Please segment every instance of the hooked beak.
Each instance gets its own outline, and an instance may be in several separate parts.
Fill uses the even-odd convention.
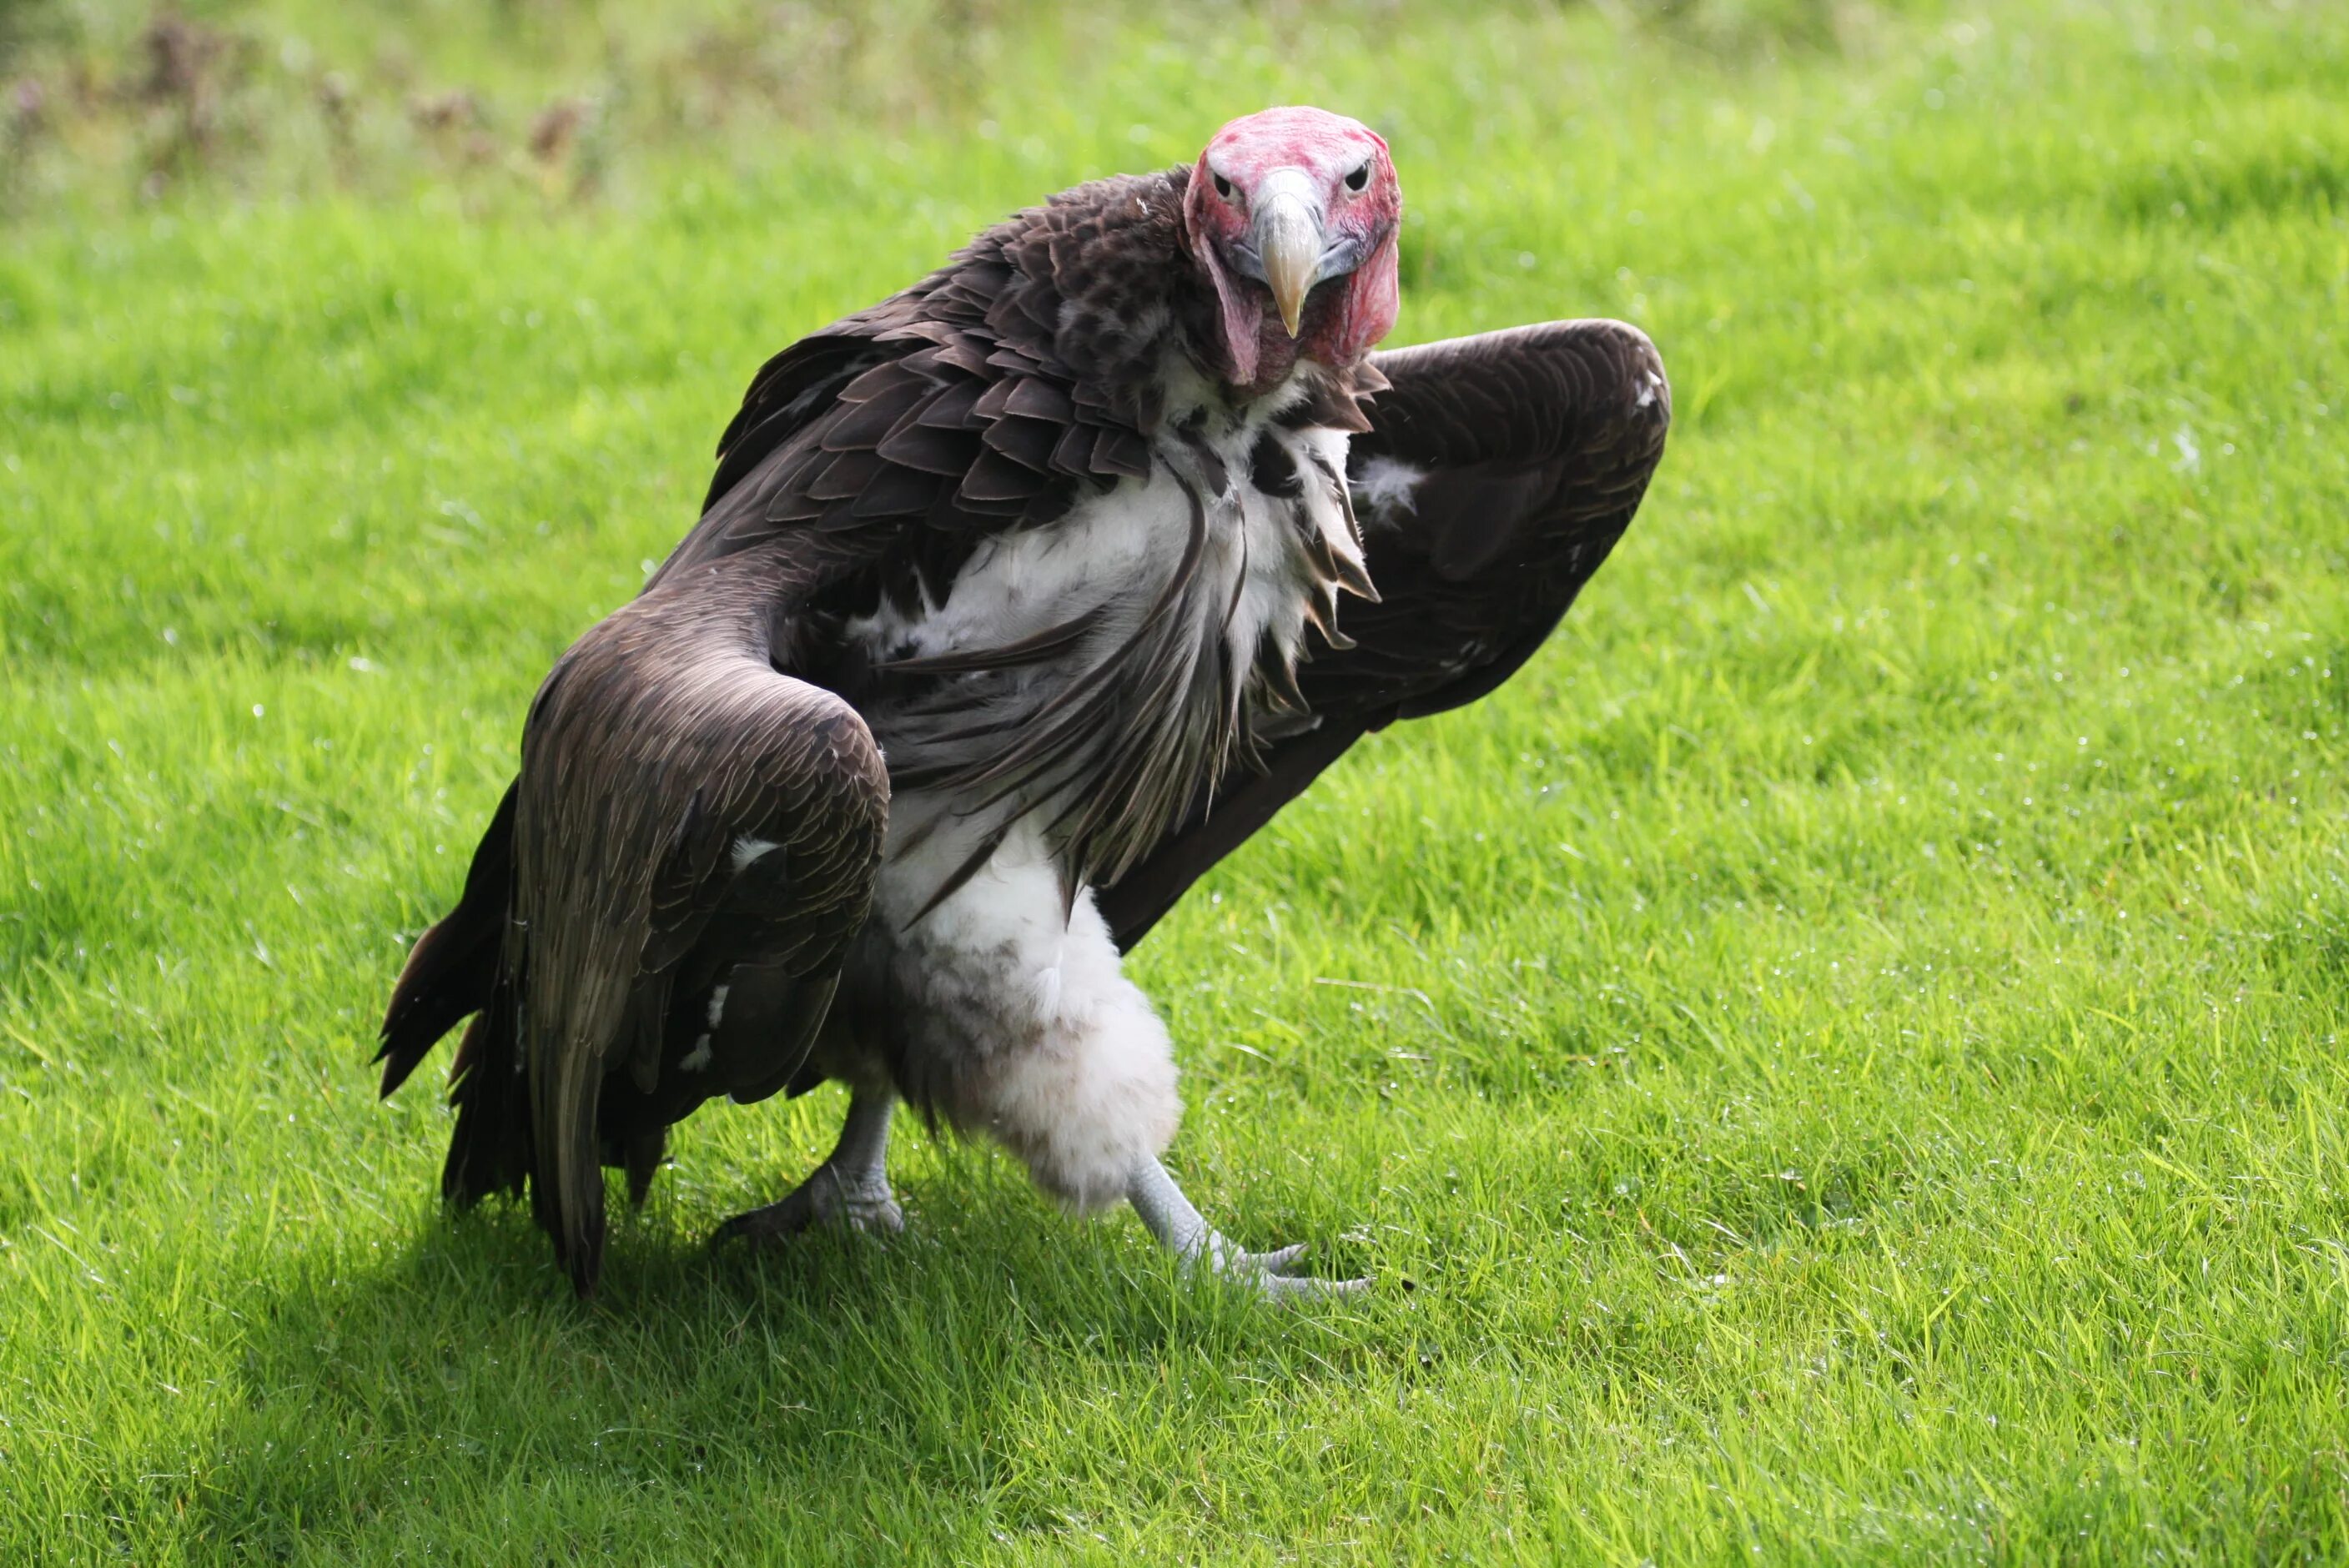
[[[1298,336],[1305,298],[1322,274],[1323,225],[1319,206],[1302,180],[1293,182],[1283,181],[1264,192],[1256,206],[1251,236],[1265,282],[1272,294],[1289,338]]]

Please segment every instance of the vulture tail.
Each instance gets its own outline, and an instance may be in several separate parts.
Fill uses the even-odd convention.
[[[632,1207],[641,1209],[647,1201],[652,1182],[665,1156],[666,1149],[666,1129],[657,1129],[627,1140],[620,1150],[627,1181],[629,1201]]]
[[[498,1191],[520,1196],[533,1161],[528,1080],[523,1075],[515,985],[501,975],[460,1044],[452,1076],[456,1082],[450,1095],[457,1115],[440,1184],[444,1200],[459,1207],[470,1207]]]
[[[487,1006],[498,975],[502,935],[511,892],[515,787],[509,787],[475,852],[458,906],[418,941],[397,981],[382,1026],[377,1060],[384,1065],[379,1094],[387,1098],[405,1081],[438,1041],[467,1016]]]

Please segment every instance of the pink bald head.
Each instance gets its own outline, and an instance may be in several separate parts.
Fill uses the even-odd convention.
[[[1211,139],[1192,173],[1184,204],[1193,249],[1218,294],[1231,383],[1243,387],[1271,381],[1300,357],[1336,367],[1354,363],[1392,328],[1400,304],[1396,242],[1401,212],[1401,192],[1385,142],[1357,121],[1312,108],[1275,108],[1233,120]]]

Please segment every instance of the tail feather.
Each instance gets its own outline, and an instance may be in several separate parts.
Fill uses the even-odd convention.
[[[553,1241],[557,1256],[583,1301],[592,1296],[598,1278],[605,1237],[604,1178],[596,1125],[604,1075],[602,1060],[590,1050],[574,1050],[551,1062],[541,1059],[523,1092],[527,1103],[519,1114],[530,1124],[533,1153],[529,1184],[534,1219]]]
[[[641,1210],[647,1201],[652,1182],[666,1154],[666,1129],[659,1129],[627,1140],[620,1153],[626,1176],[631,1206]]]
[[[457,907],[419,940],[397,981],[382,1027],[377,1060],[384,1064],[379,1094],[388,1097],[404,1083],[426,1055],[458,1022],[487,1006],[497,979],[504,925],[511,892],[515,789],[510,786],[476,851]]]
[[[522,1070],[516,1012],[511,984],[501,978],[488,1002],[469,1028],[459,1052],[451,1099],[457,1113],[440,1186],[445,1202],[466,1209],[500,1190],[519,1197],[532,1167],[533,1145],[527,1080]]]

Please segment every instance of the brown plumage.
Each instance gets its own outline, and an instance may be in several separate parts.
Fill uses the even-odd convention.
[[[525,724],[522,772],[482,839],[458,909],[422,938],[394,991],[380,1052],[388,1094],[467,1012],[444,1192],[455,1202],[524,1188],[576,1285],[591,1290],[601,1262],[604,1163],[623,1167],[640,1198],[674,1123],[715,1094],[746,1101],[840,1076],[882,1130],[892,1096],[1014,1148],[1048,1189],[1083,1208],[1127,1192],[1170,1246],[1206,1256],[1203,1224],[1167,1209],[1156,1160],[1175,1115],[1163,1031],[1114,963],[1182,892],[1367,729],[1480,696],[1530,655],[1628,522],[1661,448],[1669,401],[1652,348],[1617,323],[1564,323],[1366,358],[1392,315],[1392,176],[1375,137],[1318,111],[1274,111],[1226,128],[1195,169],[1092,182],[990,230],[930,278],[787,348],[761,369],[724,438],[704,516],[635,601],[585,634],[547,677]],[[853,1137],[809,1185],[737,1228],[771,1236],[833,1212],[894,1224],[875,1135]]]

